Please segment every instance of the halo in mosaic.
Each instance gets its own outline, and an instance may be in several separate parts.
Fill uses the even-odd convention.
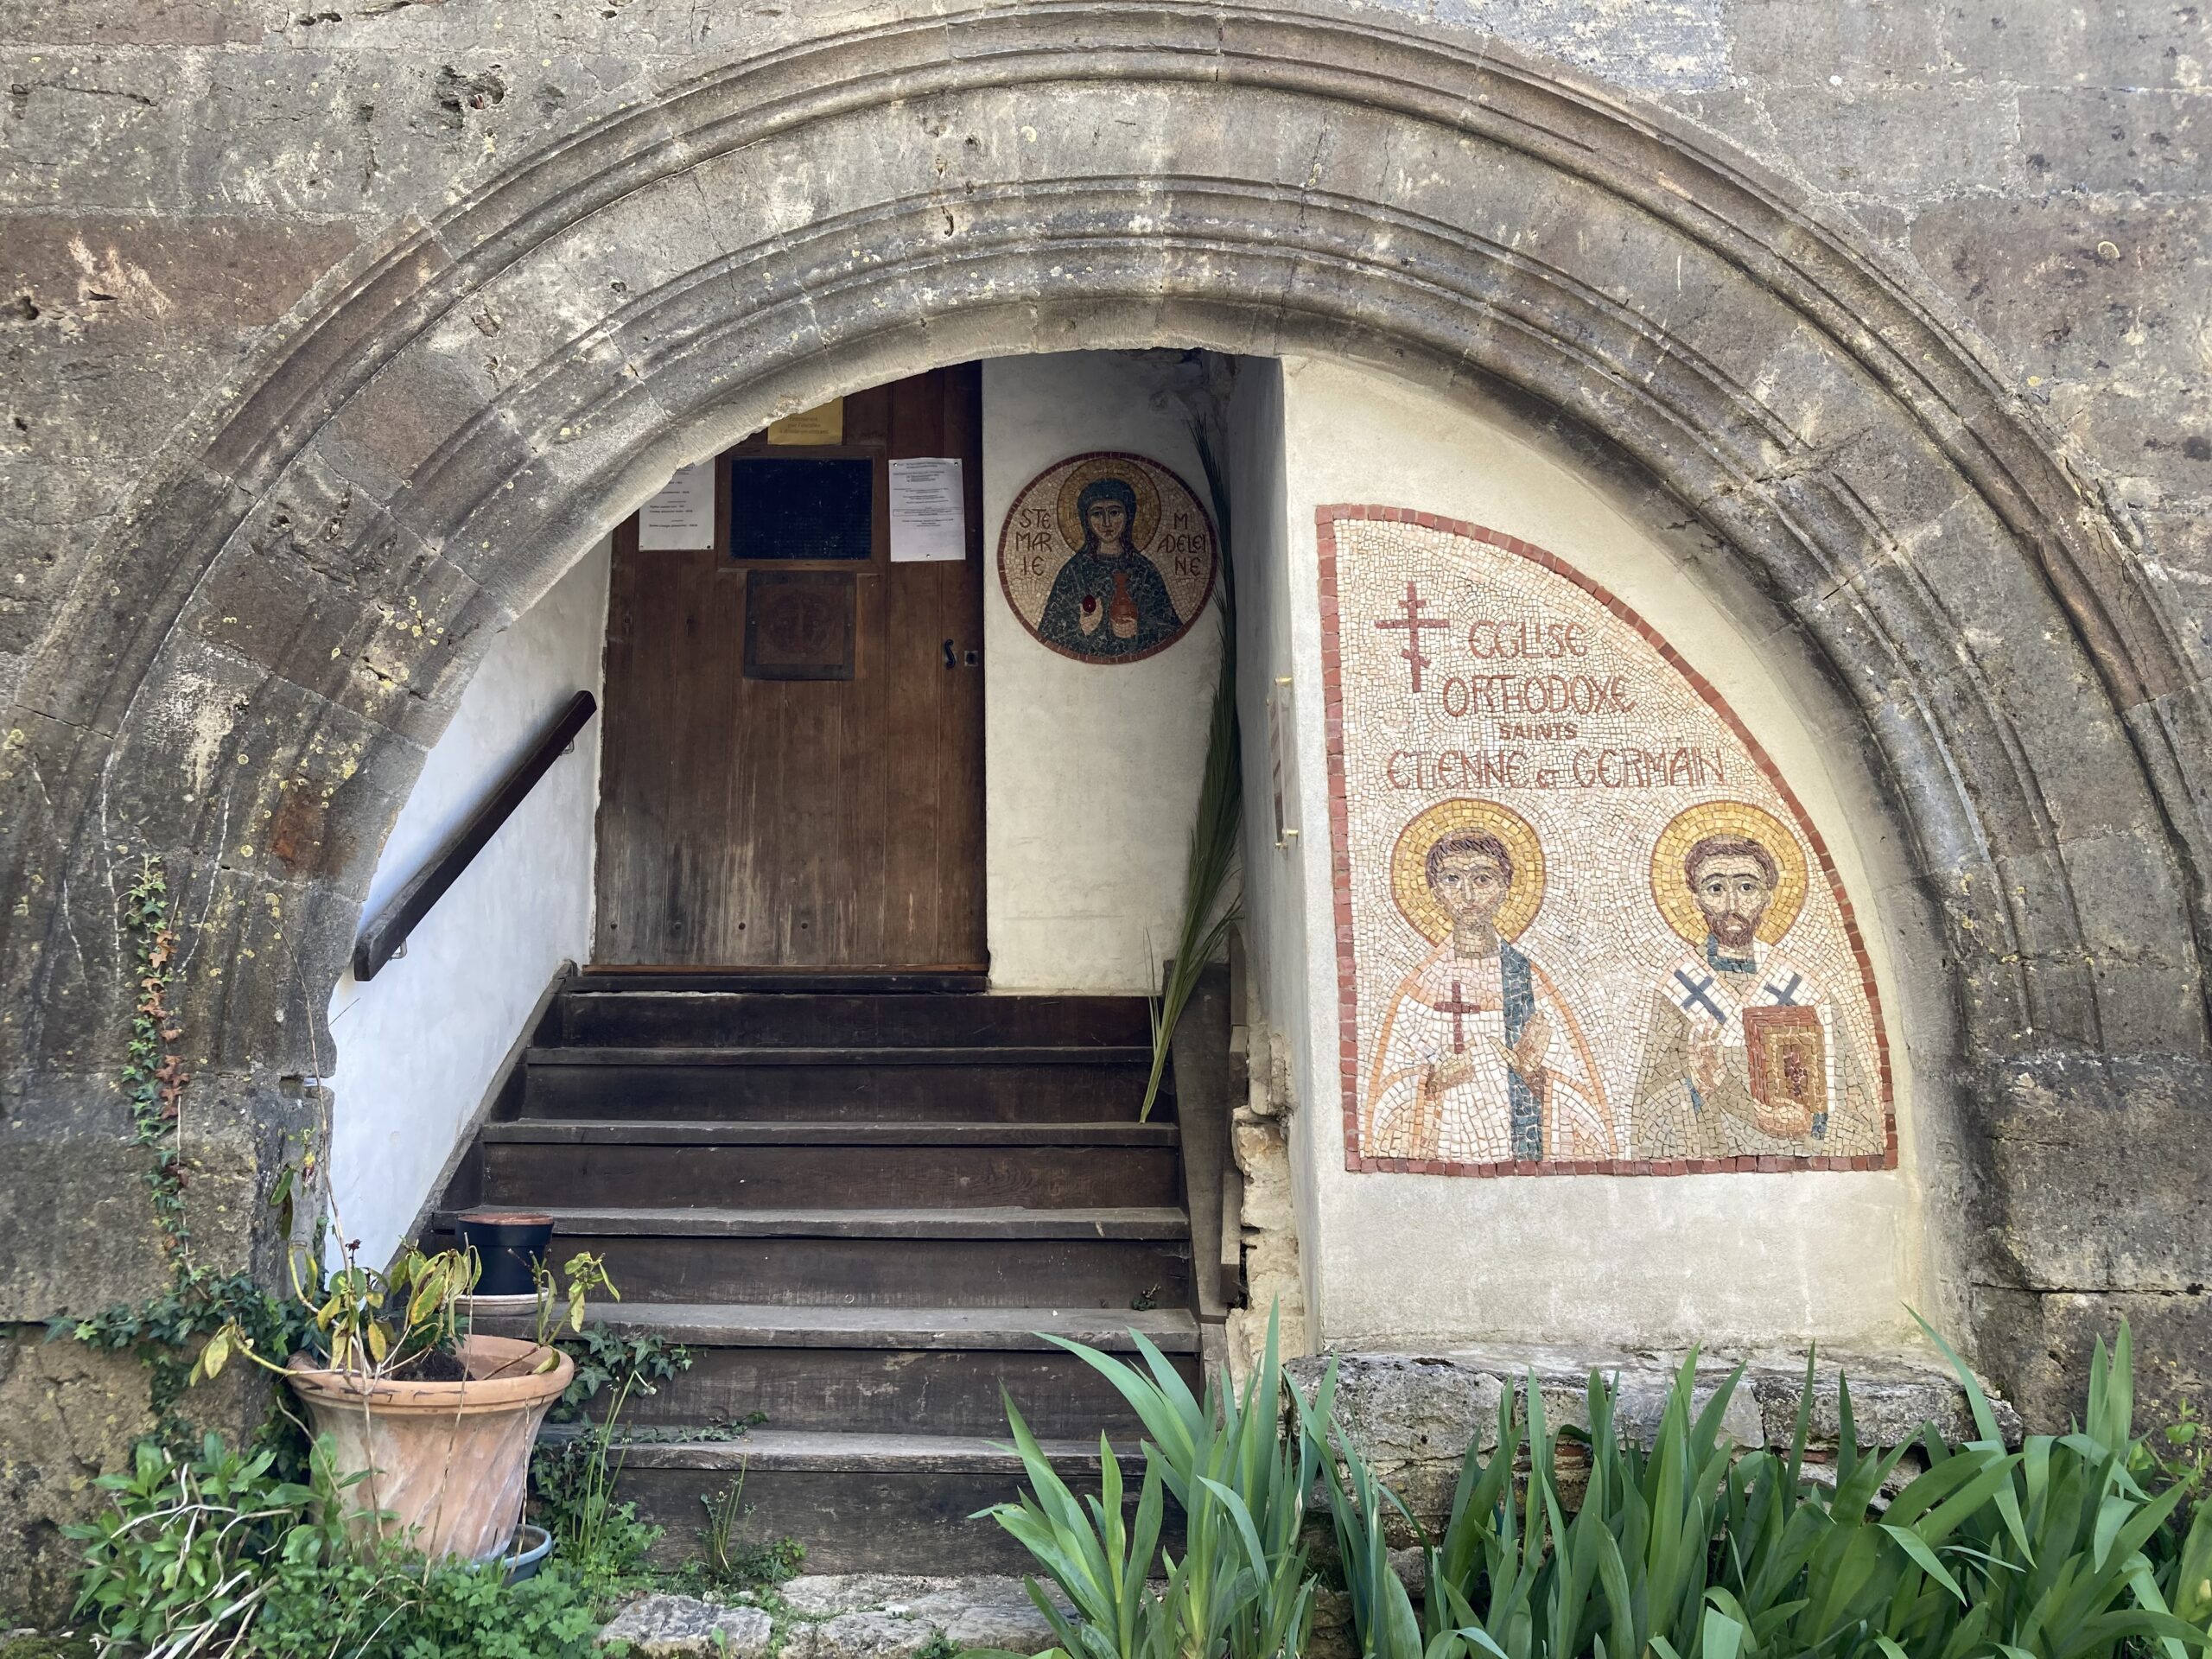
[[[1352,1170],[1469,1175],[1885,1168],[1897,1156],[1887,1047],[1872,968],[1834,862],[1786,781],[1719,694],[1637,613],[1553,554],[1498,532],[1402,508],[1337,505],[1318,512],[1347,1163]]]

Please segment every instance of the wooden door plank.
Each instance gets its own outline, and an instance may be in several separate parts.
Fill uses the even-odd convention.
[[[618,532],[609,603],[595,954],[601,963],[794,969],[982,966],[981,673],[943,667],[943,640],[963,651],[981,643],[980,374],[971,365],[849,397],[842,453],[869,452],[877,461],[875,560],[854,567],[856,671],[851,681],[750,681],[743,676],[744,575],[720,550],[691,553],[639,550],[633,519]],[[888,458],[961,454],[970,499],[970,557],[961,564],[888,565]],[[716,518],[727,528],[727,493]]]

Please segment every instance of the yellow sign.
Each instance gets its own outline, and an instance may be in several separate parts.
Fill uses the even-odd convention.
[[[835,446],[843,442],[843,400],[840,397],[816,408],[789,416],[771,423],[765,431],[766,442],[775,446]]]

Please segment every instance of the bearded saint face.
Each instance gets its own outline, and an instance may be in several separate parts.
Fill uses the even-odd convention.
[[[1692,892],[1714,940],[1724,948],[1738,953],[1749,950],[1772,896],[1772,887],[1758,861],[1748,855],[1719,854],[1700,861],[1691,883]]]

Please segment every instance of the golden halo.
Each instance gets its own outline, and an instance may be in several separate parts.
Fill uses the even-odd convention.
[[[1137,497],[1135,521],[1129,527],[1129,547],[1141,554],[1147,550],[1157,530],[1160,512],[1158,490],[1141,460],[1133,456],[1109,454],[1086,458],[1071,467],[1060,487],[1057,504],[1060,531],[1070,550],[1081,550],[1086,534],[1076,507],[1082,490],[1098,478],[1113,478],[1128,484]]]
[[[1390,868],[1392,891],[1399,909],[1411,925],[1433,943],[1441,942],[1452,931],[1451,917],[1427,885],[1426,862],[1430,849],[1445,836],[1462,830],[1478,830],[1495,836],[1509,851],[1514,866],[1510,888],[1495,918],[1496,930],[1503,939],[1516,939],[1535,917],[1543,899],[1546,882],[1545,858],[1536,832],[1523,817],[1499,803],[1455,798],[1433,804],[1409,821],[1401,831],[1392,852]]]
[[[1774,856],[1778,870],[1777,884],[1756,932],[1758,939],[1771,945],[1786,934],[1800,913],[1808,888],[1807,862],[1796,833],[1769,811],[1747,803],[1725,800],[1698,804],[1681,811],[1661,831],[1651,855],[1650,883],[1655,904],[1671,929],[1691,945],[1702,947],[1709,930],[1689,888],[1682,861],[1691,848],[1710,835],[1734,835],[1757,841]]]

